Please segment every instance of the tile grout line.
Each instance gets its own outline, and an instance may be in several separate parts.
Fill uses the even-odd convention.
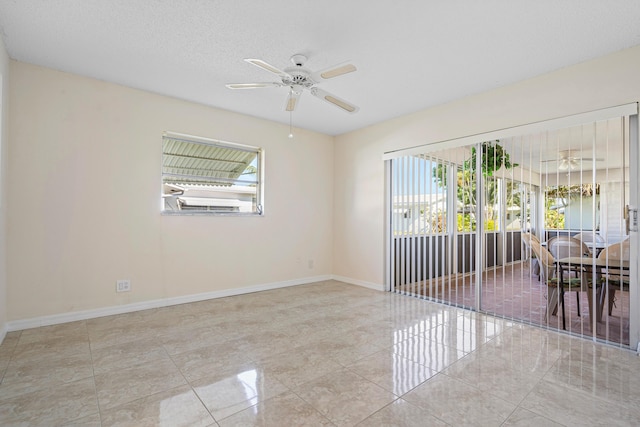
[[[170,355],[165,346],[161,344],[161,346],[166,354],[185,381],[191,391],[202,405],[216,425],[219,425],[218,421],[211,412],[208,407],[194,388],[190,381],[186,377],[182,371],[177,365],[174,359],[171,354]]]
[[[90,357],[91,361],[92,375],[93,384],[95,395],[96,404],[98,411],[98,416],[100,421],[100,425],[104,424],[103,423],[102,416],[102,412],[98,395],[96,380],[95,368],[93,354],[93,350],[91,345],[91,341],[89,331],[89,327],[86,321],[83,321],[87,336],[87,341],[88,341]]]

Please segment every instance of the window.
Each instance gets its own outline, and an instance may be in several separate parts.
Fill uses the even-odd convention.
[[[534,206],[536,190],[532,185],[527,184],[514,180],[504,180],[506,192],[506,197],[505,222],[504,229],[510,231],[518,231],[522,230],[527,231],[531,231],[535,223],[533,216],[535,212]]]
[[[184,214],[262,215],[263,211],[263,201],[262,176],[264,157],[263,151],[259,148],[232,143],[166,132],[163,136],[162,175],[162,209],[163,213]]]
[[[545,229],[561,229],[578,231],[587,230],[600,230],[600,184],[585,183],[577,185],[557,185],[545,187]]]
[[[394,160],[392,165],[394,173],[392,195],[393,211],[392,215],[393,229],[394,234],[398,236],[403,235],[441,234],[446,232],[447,214],[446,181],[446,175],[447,166],[430,157],[422,156],[408,156]]]
[[[476,174],[472,162],[468,160],[456,167],[457,216],[457,232],[468,233],[476,231],[477,227],[477,220],[476,216],[477,208],[477,195]],[[498,215],[500,211],[499,198],[499,180],[493,177],[483,177],[484,183],[484,205],[482,210],[484,213],[484,231],[497,231],[499,226]]]

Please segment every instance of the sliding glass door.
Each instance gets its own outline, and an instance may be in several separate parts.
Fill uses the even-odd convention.
[[[550,122],[550,129],[513,135],[473,142],[466,138],[463,144],[438,144],[423,147],[423,153],[412,149],[404,155],[395,154],[388,159],[391,198],[389,290],[467,308],[625,346],[635,345],[631,298],[636,291],[630,288],[631,279],[637,275],[630,248],[637,237],[629,229],[629,204],[639,183],[630,179],[630,171],[638,164],[628,141],[635,135],[633,122],[623,115],[562,127]]]

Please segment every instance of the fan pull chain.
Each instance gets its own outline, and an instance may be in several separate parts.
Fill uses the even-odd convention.
[[[289,122],[290,127],[290,131],[288,137],[288,138],[292,139],[293,138],[292,127],[292,111],[289,111],[290,115],[290,124]]]

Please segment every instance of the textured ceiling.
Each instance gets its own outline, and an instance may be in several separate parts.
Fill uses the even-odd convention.
[[[245,62],[242,58],[260,58],[281,69],[290,66],[289,57],[298,52],[308,56],[307,68],[315,71],[350,59],[359,70],[322,83],[320,87],[359,106],[361,111],[351,115],[304,92],[292,119],[295,126],[335,135],[518,81],[640,44],[640,0],[535,0],[436,1],[432,0],[266,0],[0,0],[0,25],[10,58],[289,124],[289,114],[284,111],[287,89],[279,88],[233,91],[226,88],[225,83],[274,81],[271,74]]]

